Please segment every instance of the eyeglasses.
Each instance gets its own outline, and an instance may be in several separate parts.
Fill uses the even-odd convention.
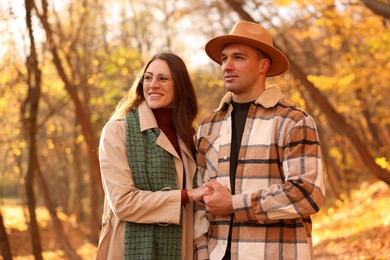
[[[173,77],[168,75],[162,74],[154,75],[150,73],[146,73],[141,76],[140,75],[140,79],[142,83],[143,84],[147,86],[150,85],[153,80],[154,77],[157,77],[157,81],[158,81],[160,85],[164,85],[168,83],[168,81]]]

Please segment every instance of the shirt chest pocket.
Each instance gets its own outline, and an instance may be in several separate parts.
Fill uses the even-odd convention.
[[[202,176],[204,181],[207,181],[211,179],[215,179],[218,175],[218,161],[220,142],[220,136],[205,136],[200,138],[198,142],[198,150],[197,159],[198,171]]]

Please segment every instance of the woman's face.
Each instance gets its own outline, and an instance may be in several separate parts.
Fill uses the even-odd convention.
[[[150,63],[145,72],[143,76],[143,93],[146,101],[150,108],[154,109],[163,108],[171,108],[174,100],[174,82],[172,77],[171,72],[166,62],[162,60],[158,59]]]

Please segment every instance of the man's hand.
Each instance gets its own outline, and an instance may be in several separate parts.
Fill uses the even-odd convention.
[[[205,183],[206,186],[213,190],[213,193],[210,195],[204,195],[203,199],[206,205],[206,210],[212,214],[215,215],[229,215],[233,213],[232,198],[231,192],[224,186],[219,183],[220,182],[214,181],[210,181]]]

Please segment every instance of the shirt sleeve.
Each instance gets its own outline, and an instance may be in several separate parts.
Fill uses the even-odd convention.
[[[282,154],[282,164],[284,180],[282,184],[278,184],[270,185],[269,187],[250,194],[239,194],[233,196],[233,207],[235,211],[235,215],[238,221],[245,221],[256,220],[261,223],[268,220],[291,219],[301,217],[307,217],[317,212],[323,203],[325,194],[325,183],[318,135],[314,121],[310,116],[305,116],[294,124],[285,136],[285,143]]]
[[[207,217],[205,205],[203,201],[197,201],[194,205],[194,260],[209,259],[208,244],[208,232],[210,225],[210,223]],[[197,172],[194,181],[197,188],[203,185],[204,172],[205,156],[198,152],[197,157]],[[201,125],[198,130],[197,138],[198,142],[200,139]],[[198,143],[198,151],[199,149],[199,141]]]
[[[208,230],[210,225],[209,220],[208,221],[206,214],[205,205],[202,201],[197,201],[196,203],[195,201],[194,218],[194,259],[209,259],[208,244]]]
[[[108,202],[112,211],[120,220],[130,222],[151,224],[152,223],[166,223],[179,224],[181,213],[181,190],[160,191],[154,192],[137,189],[133,180],[127,157],[125,135],[125,125],[123,120],[118,120],[108,122],[103,129],[100,140],[99,151],[99,157],[103,188]]]

